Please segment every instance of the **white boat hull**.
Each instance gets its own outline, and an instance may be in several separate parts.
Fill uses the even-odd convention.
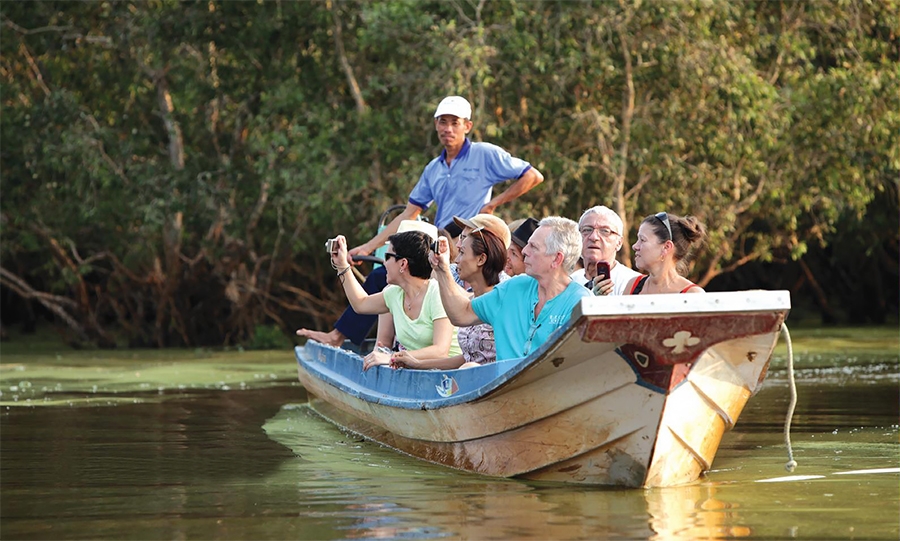
[[[574,483],[636,487],[667,486],[691,482],[711,466],[723,434],[733,426],[743,408],[763,380],[781,325],[790,306],[788,292],[753,292],[590,298],[575,309],[569,327],[528,359],[501,362],[476,369],[420,372],[379,367],[361,374],[361,359],[352,353],[311,342],[298,350],[299,378],[308,391],[312,409],[344,428],[423,460],[486,475]],[[431,400],[435,380],[449,385],[450,399]]]

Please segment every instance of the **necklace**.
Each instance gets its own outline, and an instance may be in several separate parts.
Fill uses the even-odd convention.
[[[407,311],[412,311],[412,306],[413,302],[417,300],[427,288],[427,284],[422,287],[416,295],[411,298],[407,295],[405,295],[405,306]]]

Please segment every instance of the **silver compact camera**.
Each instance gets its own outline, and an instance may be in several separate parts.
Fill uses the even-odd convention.
[[[338,243],[337,239],[329,239],[325,242],[326,252],[330,253],[334,253],[337,252],[338,248]]]

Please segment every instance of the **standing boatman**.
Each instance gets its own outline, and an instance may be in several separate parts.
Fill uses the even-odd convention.
[[[434,203],[438,206],[434,224],[448,231],[455,238],[460,232],[452,216],[470,217],[480,214],[491,214],[499,206],[514,200],[532,189],[543,181],[543,175],[529,163],[511,155],[499,146],[485,142],[471,142],[467,136],[473,127],[470,102],[459,96],[448,96],[441,101],[434,114],[434,123],[443,151],[426,166],[410,194],[406,208],[381,231],[368,241],[350,250],[349,256],[370,254],[385,243],[388,237],[396,232],[401,220],[414,220]],[[356,344],[361,344],[377,319],[373,316],[357,314],[349,306],[329,333],[301,328],[296,334],[338,347],[348,338]],[[384,269],[380,266],[369,274],[363,288],[370,294],[379,291],[386,286]],[[512,185],[500,194],[492,197],[492,186],[516,178]]]

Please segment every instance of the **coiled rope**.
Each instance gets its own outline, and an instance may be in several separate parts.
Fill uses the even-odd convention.
[[[788,357],[787,362],[791,398],[785,422],[784,431],[785,444],[787,448],[788,458],[789,459],[785,466],[786,471],[793,472],[797,466],[797,462],[794,460],[790,436],[790,429],[793,415],[797,401],[797,393],[794,373],[792,344],[788,328],[786,324],[782,322],[781,333],[787,345],[787,353]]]

